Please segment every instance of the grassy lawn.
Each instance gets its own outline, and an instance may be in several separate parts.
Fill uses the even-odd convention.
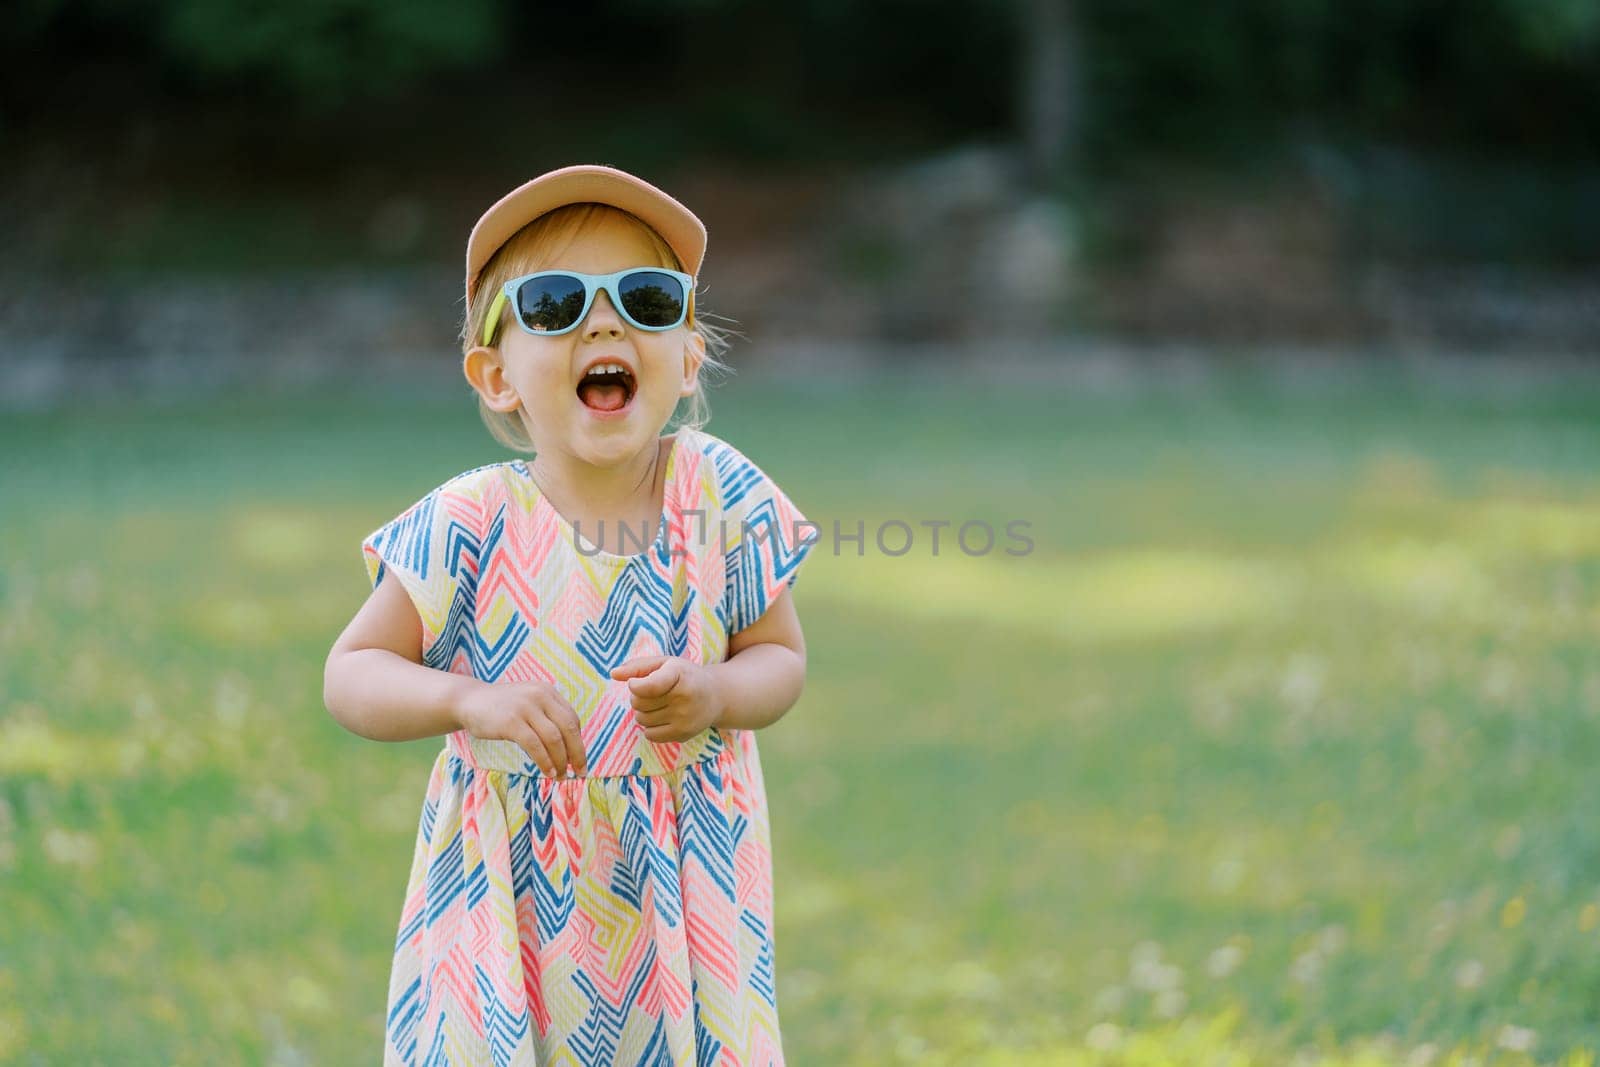
[[[761,738],[775,839],[779,1007],[792,1064],[1590,1064],[1600,1036],[1600,383],[1411,385],[1371,372],[1299,387],[1242,375],[1138,388],[996,383],[725,386],[710,425],[774,475],[824,532],[797,588],[812,669],[802,702]],[[367,590],[359,538],[455,471],[504,457],[460,394],[443,399],[260,397],[190,408],[114,408],[0,418],[0,1063],[376,1063],[391,951],[426,776],[440,739],[386,746],[349,735],[321,707],[322,661]],[[1009,521],[1024,521],[1032,551],[1007,556]]]

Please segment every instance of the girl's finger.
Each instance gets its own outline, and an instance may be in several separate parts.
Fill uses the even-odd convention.
[[[643,726],[651,726],[660,725],[670,720],[670,716],[664,708],[634,709],[634,717],[636,722]]]
[[[555,776],[563,776],[568,763],[565,743],[560,728],[548,719],[541,709],[535,711],[531,717],[530,725],[541,740],[545,749],[553,763]]]
[[[585,773],[587,769],[581,727],[576,714],[565,700],[557,696],[554,701],[555,707],[547,710],[546,716],[559,730],[562,736],[563,749],[575,773]]]
[[[632,659],[625,662],[612,669],[611,676],[614,680],[620,680],[641,677],[650,673],[664,662],[672,657],[665,655],[654,655]]]
[[[628,683],[631,691],[635,697],[653,698],[663,696],[674,688],[682,676],[681,661],[674,661],[661,665],[657,670],[645,677],[630,679]]]
[[[632,709],[635,714],[654,714],[662,712],[669,708],[672,702],[671,698],[645,698],[635,697],[632,702]]]
[[[543,772],[550,777],[555,777],[554,765],[540,738],[530,725],[524,723],[513,738]]]

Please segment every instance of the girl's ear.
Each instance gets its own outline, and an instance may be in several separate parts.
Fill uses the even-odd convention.
[[[704,337],[696,330],[690,330],[684,349],[684,380],[680,396],[692,396],[698,386],[699,371],[706,357],[706,346]]]
[[[480,345],[472,348],[464,356],[462,373],[491,410],[508,413],[516,411],[521,406],[521,399],[505,375],[498,348]]]

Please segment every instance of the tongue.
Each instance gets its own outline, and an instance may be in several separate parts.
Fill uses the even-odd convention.
[[[620,384],[606,384],[584,383],[579,390],[579,395],[584,404],[593,409],[607,411],[618,410],[624,406],[627,398],[625,387]]]

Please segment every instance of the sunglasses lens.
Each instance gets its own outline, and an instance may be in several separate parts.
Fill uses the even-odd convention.
[[[553,275],[524,282],[518,291],[518,314],[529,329],[539,333],[568,329],[576,322],[585,302],[585,286],[581,280],[570,276]]]
[[[655,271],[636,271],[620,279],[619,289],[624,309],[636,322],[644,326],[664,328],[674,326],[683,319],[686,294],[683,284],[671,275]]]

